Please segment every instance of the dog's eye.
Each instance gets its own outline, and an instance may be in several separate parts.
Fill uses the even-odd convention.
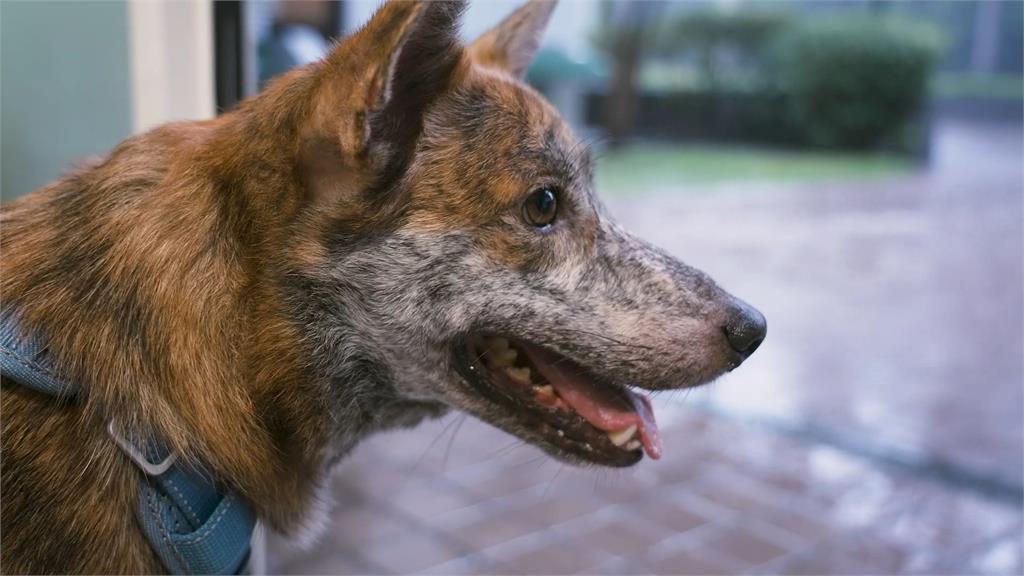
[[[535,227],[542,228],[548,226],[553,223],[557,214],[557,196],[554,190],[548,187],[544,187],[536,190],[529,195],[524,204],[523,209],[524,217],[528,223]]]

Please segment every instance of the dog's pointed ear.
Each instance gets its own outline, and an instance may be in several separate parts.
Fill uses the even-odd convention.
[[[338,44],[318,66],[314,80],[313,101],[307,118],[303,153],[304,161],[321,187],[340,162],[380,172],[413,145],[421,130],[423,112],[449,84],[462,57],[462,47],[458,39],[459,20],[465,7],[465,1],[428,1],[390,0],[379,9],[364,27]]]
[[[517,77],[522,77],[531,63],[540,45],[543,32],[556,5],[556,0],[530,0],[472,43],[468,48],[470,56],[476,63],[505,70]]]

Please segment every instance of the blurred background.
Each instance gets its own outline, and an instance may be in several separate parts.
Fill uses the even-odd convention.
[[[613,213],[627,226],[701,269],[766,313],[770,328],[766,343],[742,368],[704,389],[656,396],[666,456],[625,471],[571,469],[475,420],[460,415],[370,440],[339,467],[332,487],[335,505],[325,537],[304,549],[272,536],[262,566],[274,573],[714,574],[719,573],[1022,573],[1024,413],[1022,252],[1024,3],[1014,1],[716,1],[695,2],[562,2],[527,79],[550,99],[600,156],[596,187]],[[334,39],[361,26],[377,1],[126,2],[122,1],[26,2],[2,0],[0,7],[0,87],[2,91],[2,198],[7,201],[46,183],[89,155],[102,154],[124,137],[168,120],[211,117],[252,94],[277,73],[321,57]],[[516,2],[473,3],[463,33],[470,40],[512,10]]]

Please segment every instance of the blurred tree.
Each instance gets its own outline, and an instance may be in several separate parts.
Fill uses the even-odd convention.
[[[775,10],[749,9],[730,13],[713,10],[686,13],[666,25],[657,42],[660,51],[685,55],[692,54],[696,56],[701,83],[713,92],[719,92],[728,81],[734,84],[739,77],[749,78],[764,70],[768,45],[784,30],[793,24],[793,16],[787,12]]]
[[[611,63],[610,79],[604,114],[609,147],[619,146],[633,134],[638,96],[637,77],[642,58],[653,45],[653,30],[657,17],[664,9],[664,2],[659,1],[643,2],[605,2],[602,8],[602,26],[595,39],[596,47],[607,55]]]

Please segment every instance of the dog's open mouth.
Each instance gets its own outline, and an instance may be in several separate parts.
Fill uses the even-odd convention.
[[[629,389],[600,381],[572,360],[537,346],[499,336],[470,338],[465,344],[460,367],[469,382],[493,402],[512,413],[519,422],[551,445],[585,460],[612,466],[628,466],[638,461],[644,452],[656,460],[661,454],[660,438],[648,398]]]

